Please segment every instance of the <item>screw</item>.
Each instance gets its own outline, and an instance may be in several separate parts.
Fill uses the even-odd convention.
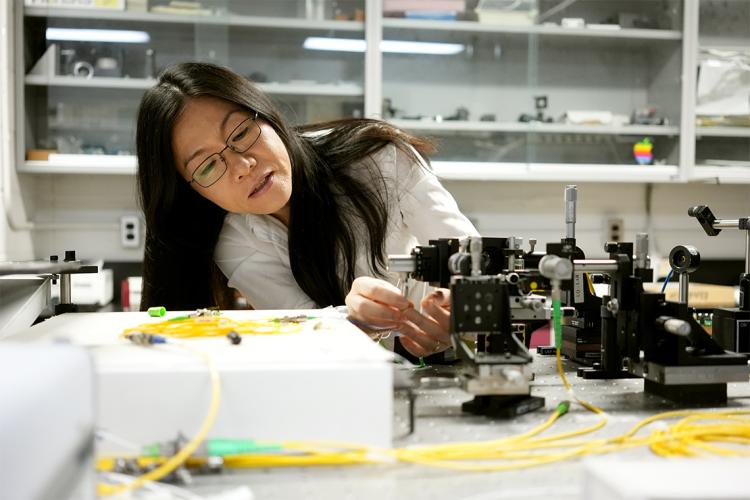
[[[619,310],[619,304],[618,299],[614,298],[610,300],[609,300],[606,305],[606,309],[613,314],[617,314]]]

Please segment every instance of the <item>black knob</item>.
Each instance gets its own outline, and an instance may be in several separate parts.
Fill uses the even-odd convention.
[[[613,253],[617,252],[618,248],[618,244],[615,242],[609,242],[605,243],[604,248],[605,252],[609,253]]]
[[[65,252],[65,256],[64,261],[66,262],[75,261],[76,259],[76,254],[74,250],[66,250]]]
[[[715,216],[707,205],[699,205],[688,208],[688,215],[697,219],[697,220],[708,236],[717,236],[721,231],[721,229],[712,227],[716,220]]]
[[[59,259],[57,255],[51,255],[49,259],[52,262],[58,262]]]

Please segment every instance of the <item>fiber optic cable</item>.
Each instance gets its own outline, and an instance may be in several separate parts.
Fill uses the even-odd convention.
[[[172,344],[190,352],[203,359],[208,368],[211,381],[211,399],[207,414],[199,430],[191,440],[173,456],[167,459],[153,470],[135,478],[132,482],[115,485],[101,483],[97,484],[97,493],[101,496],[113,495],[140,487],[150,481],[158,481],[172,472],[185,462],[194,452],[204,440],[213,425],[219,406],[221,392],[219,375],[211,357],[199,350],[180,344]]]
[[[159,322],[142,324],[125,330],[123,336],[138,332],[160,335],[175,338],[215,337],[225,336],[234,330],[238,335],[252,334],[287,334],[301,332],[305,327],[305,321],[312,318],[278,318],[263,320],[235,320],[220,316],[202,317],[182,316]]]
[[[559,346],[556,353],[557,370],[564,386],[574,401],[602,418],[595,424],[581,429],[544,436],[540,434],[551,428],[557,420],[568,412],[568,402],[560,404],[546,421],[521,434],[483,442],[459,442],[391,449],[329,441],[283,441],[273,444],[271,454],[261,446],[250,453],[237,453],[224,456],[224,466],[229,467],[265,467],[388,464],[402,462],[465,471],[504,471],[543,465],[584,456],[621,452],[630,449],[646,446],[656,455],[666,457],[715,456],[750,456],[750,410],[729,410],[712,412],[689,410],[668,411],[645,418],[628,431],[617,436],[607,438],[585,439],[580,437],[603,428],[607,422],[607,415],[602,409],[576,396],[564,373]],[[218,385],[208,414],[200,431],[188,445],[196,443],[190,452],[187,446],[173,457],[139,457],[138,464],[158,464],[158,468],[148,474],[160,473],[162,478],[186,459],[189,466],[204,463],[207,458],[193,455],[212,423],[218,403]],[[553,302],[553,326],[556,337],[561,335],[560,300]],[[642,431],[652,424],[673,419],[681,419],[672,424],[643,435]],[[113,459],[100,459],[96,465],[103,470],[112,469]],[[218,376],[211,363],[212,383],[218,383]]]
[[[660,293],[664,293],[669,282],[673,274],[674,270],[670,269],[663,283]]]

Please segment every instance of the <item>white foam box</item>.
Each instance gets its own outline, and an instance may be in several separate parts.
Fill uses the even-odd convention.
[[[94,403],[94,377],[91,361],[85,351],[71,346],[22,344],[0,341],[0,499],[28,499],[93,500],[95,496],[95,480],[92,448],[95,416]]]
[[[750,469],[750,458],[691,458],[665,459],[650,457],[640,460],[630,459],[624,460],[613,457],[585,460],[581,499],[634,500],[743,500],[750,498],[750,490],[747,483],[747,474]]]
[[[176,340],[206,353],[214,360],[221,377],[221,400],[219,412],[209,437],[216,438],[271,440],[336,440],[382,446],[391,446],[393,388],[392,353],[381,348],[341,315],[330,310],[296,311],[231,311],[222,314],[233,319],[255,319],[304,314],[320,318],[306,321],[303,331],[288,334],[244,335],[241,345],[231,345],[225,337]],[[175,345],[137,346],[120,336],[124,329],[164,318],[151,318],[144,312],[122,313],[72,313],[54,317],[15,336],[13,340],[52,342],[66,341],[87,347],[94,359],[97,385],[98,426],[133,443],[142,444],[174,439],[179,431],[189,437],[197,432],[209,408],[211,386],[208,369],[201,357],[187,352]],[[101,442],[97,450],[98,455],[126,451],[116,443]],[[167,314],[167,319],[182,313]]]

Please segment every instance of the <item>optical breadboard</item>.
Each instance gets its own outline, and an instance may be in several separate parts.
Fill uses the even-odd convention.
[[[182,313],[168,314],[166,318],[151,318],[144,312],[118,313],[79,313],[56,316],[14,336],[14,340],[30,342],[67,342],[86,347],[94,360],[97,386],[98,426],[126,441],[140,445],[175,439],[180,432],[188,438],[196,433],[207,414],[211,397],[211,383],[206,361],[177,344],[202,351],[213,360],[221,379],[221,403],[209,438],[272,440],[335,440],[382,446],[391,446],[393,385],[392,354],[380,347],[338,313],[332,311],[241,311],[222,313],[225,317],[240,321],[308,315],[295,333],[244,334],[240,344],[234,345],[224,336],[177,339],[169,339],[170,343],[150,346],[135,345],[121,335],[124,330],[144,323],[159,322]],[[100,442],[96,452],[102,454],[130,451],[117,442]]]

